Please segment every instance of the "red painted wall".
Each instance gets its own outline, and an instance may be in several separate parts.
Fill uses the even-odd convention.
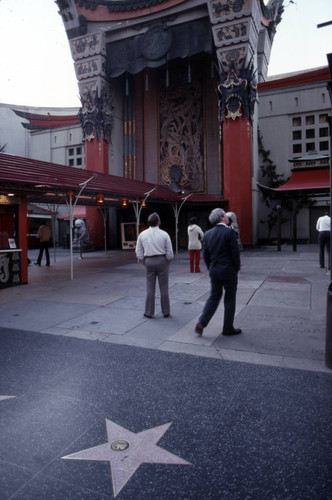
[[[21,255],[21,283],[28,283],[28,267],[27,262],[28,258],[27,239],[28,228],[27,207],[26,195],[22,195],[20,199],[20,203],[18,217],[18,226],[19,239],[18,244],[20,249],[22,250]]]
[[[234,120],[225,118],[223,128],[223,158],[224,180],[224,197],[229,200],[228,210],[236,213],[241,235],[241,240],[243,244],[252,244],[252,192],[251,188],[252,178],[252,128],[250,122],[243,116]]]
[[[91,141],[85,141],[85,167],[86,169],[100,173],[108,174],[108,144],[103,140],[100,141],[96,138]],[[86,226],[91,240],[96,247],[104,247],[104,226],[103,219],[97,208],[98,207],[86,207]]]

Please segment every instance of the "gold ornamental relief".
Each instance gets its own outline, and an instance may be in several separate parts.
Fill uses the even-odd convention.
[[[160,97],[160,178],[161,184],[168,186],[176,191],[193,192],[204,192],[205,188],[204,179],[204,138],[202,104],[202,91],[200,82],[192,84],[184,84],[162,91]]]

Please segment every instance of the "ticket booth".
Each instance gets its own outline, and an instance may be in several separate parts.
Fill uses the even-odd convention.
[[[27,256],[26,233],[26,202],[25,197],[18,197],[9,193],[0,195],[0,289],[16,285],[27,282]]]

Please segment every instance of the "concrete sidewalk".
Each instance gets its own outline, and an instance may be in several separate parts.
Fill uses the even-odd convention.
[[[277,252],[276,247],[268,247],[246,250],[241,253],[242,268],[239,277],[235,326],[242,328],[243,334],[233,337],[223,337],[221,333],[223,312],[222,303],[201,338],[194,333],[194,328],[209,292],[210,285],[208,273],[203,263],[199,274],[189,272],[189,252],[180,252],[171,264],[170,279],[171,317],[166,319],[161,314],[158,294],[156,302],[156,316],[152,319],[143,318],[145,295],[145,275],[143,266],[138,264],[133,251],[98,251],[87,253],[80,260],[78,254],[74,254],[74,280],[70,279],[70,250],[56,249],[56,262],[51,249],[51,267],[33,265],[38,251],[30,251],[29,284],[0,290],[0,305],[1,327],[138,347],[233,361],[332,373],[324,364],[325,348],[327,291],[330,281],[330,273],[319,267],[317,245],[299,245],[297,253],[289,246],[283,246],[281,252]]]

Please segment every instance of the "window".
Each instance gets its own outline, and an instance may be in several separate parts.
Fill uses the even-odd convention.
[[[69,147],[67,150],[67,162],[68,166],[75,167],[80,167],[80,168],[84,167],[84,148],[81,146],[77,146],[75,147]]]
[[[315,143],[313,142],[309,142],[311,143],[306,143],[306,152],[314,152],[315,150]]]
[[[329,118],[328,113],[316,114],[311,114],[292,117],[292,142],[293,156],[309,154],[320,152],[326,154],[329,150],[329,131],[328,122]]]
[[[320,128],[319,131],[319,137],[328,137],[328,128]]]
[[[329,142],[327,141],[321,141],[319,144],[319,149],[320,151],[324,151],[329,149]]]

